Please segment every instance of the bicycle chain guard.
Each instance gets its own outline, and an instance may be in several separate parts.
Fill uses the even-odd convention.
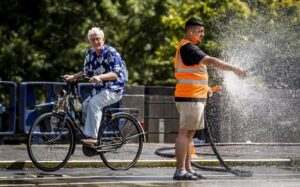
[[[82,150],[85,156],[90,157],[98,155],[98,153],[95,148],[93,148],[84,144],[82,146]]]

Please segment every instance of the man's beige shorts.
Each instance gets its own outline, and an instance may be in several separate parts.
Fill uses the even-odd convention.
[[[204,129],[204,113],[205,103],[203,102],[176,102],[176,105],[179,112],[180,118],[180,129],[191,130],[197,130]]]

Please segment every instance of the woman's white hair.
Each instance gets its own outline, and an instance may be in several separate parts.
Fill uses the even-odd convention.
[[[92,27],[88,32],[88,40],[90,41],[92,35],[96,34],[100,36],[102,38],[104,38],[104,34],[103,30],[98,27]]]

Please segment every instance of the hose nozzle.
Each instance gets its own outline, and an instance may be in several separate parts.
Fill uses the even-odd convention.
[[[213,93],[222,89],[222,86],[220,85],[215,85],[217,86],[210,87],[211,92],[208,92],[208,96],[210,97],[214,94]]]
[[[212,92],[214,92],[218,91],[222,89],[222,86],[221,85],[217,85],[215,86],[214,86],[210,88]]]

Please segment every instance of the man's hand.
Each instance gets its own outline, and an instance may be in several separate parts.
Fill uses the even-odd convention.
[[[64,75],[63,78],[68,81],[76,81],[76,79],[77,79],[81,77],[82,77],[83,73],[81,70],[80,72],[70,75]]]
[[[213,94],[213,92],[209,86],[207,92],[208,92],[208,96],[211,97]]]
[[[102,82],[102,81],[99,76],[94,76],[90,78],[89,82],[92,83],[98,83]]]
[[[68,81],[74,81],[76,79],[74,75],[64,75],[63,78]]]
[[[208,88],[208,95],[210,98],[213,94],[213,93],[222,89],[222,86],[220,85],[215,85],[217,86],[209,87]]]
[[[234,73],[242,79],[244,79],[245,78],[247,74],[246,71],[241,68],[235,67],[233,70]]]

